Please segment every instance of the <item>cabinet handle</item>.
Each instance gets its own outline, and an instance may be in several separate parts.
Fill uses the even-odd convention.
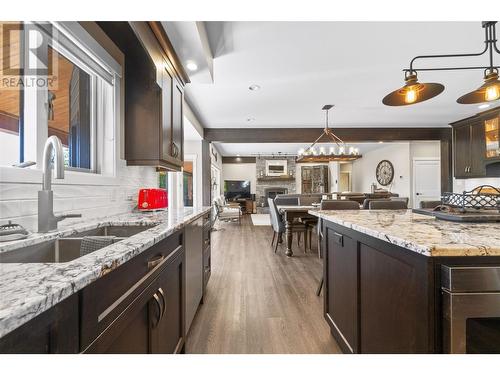
[[[161,255],[149,261],[148,262],[148,269],[150,269],[154,268],[159,264],[161,263],[165,256]]]
[[[162,320],[166,310],[166,297],[164,292],[162,288],[160,287],[158,290],[158,291],[160,294],[163,301],[163,309],[161,313],[160,320]]]
[[[160,322],[162,317],[162,312],[163,310],[162,305],[158,296],[157,293],[154,293],[153,297],[156,302],[156,303],[158,310],[158,317],[156,322],[154,325],[155,328]]]

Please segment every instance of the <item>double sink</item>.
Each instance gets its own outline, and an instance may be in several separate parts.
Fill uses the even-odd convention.
[[[108,225],[84,231],[65,237],[49,240],[43,242],[9,251],[0,253],[0,263],[64,263],[81,257],[87,255],[81,251],[81,244],[84,237],[93,236],[112,236],[112,242],[114,243],[154,227],[156,225]]]

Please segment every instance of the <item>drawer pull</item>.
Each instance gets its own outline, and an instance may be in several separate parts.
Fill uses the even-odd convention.
[[[156,302],[156,303],[158,310],[158,317],[156,322],[154,325],[154,327],[158,326],[162,318],[163,314],[163,305],[164,304],[160,303],[160,300],[157,294],[157,293],[154,293],[153,297]]]
[[[335,242],[336,243],[343,247],[343,235],[342,235],[338,233],[334,233],[333,237]]]
[[[148,262],[148,269],[150,269],[154,268],[160,264],[164,258],[164,256],[162,255],[159,256],[149,261]]]
[[[163,309],[161,313],[160,320],[162,320],[166,310],[166,297],[164,292],[162,288],[160,287],[158,290],[158,291],[160,294],[163,301]]]

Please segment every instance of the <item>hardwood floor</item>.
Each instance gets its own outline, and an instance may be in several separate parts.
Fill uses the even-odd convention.
[[[212,235],[212,275],[208,284],[204,304],[200,306],[187,338],[186,353],[340,353],[340,349],[331,335],[329,328],[323,317],[323,296],[317,297],[315,293],[322,271],[322,265],[315,252],[304,254],[302,247],[298,249],[294,238],[294,258],[287,258],[284,254],[284,246],[280,245],[276,255],[271,248],[270,243],[272,236],[271,226],[253,226],[249,216],[245,216],[241,226],[236,223],[218,223]]]

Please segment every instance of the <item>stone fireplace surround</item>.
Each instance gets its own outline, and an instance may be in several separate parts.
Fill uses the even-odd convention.
[[[275,160],[287,160],[287,172],[288,176],[292,172],[293,177],[296,177],[296,163],[294,157],[282,157],[260,156],[256,158],[256,202],[258,210],[263,208],[267,208],[267,197],[268,193],[284,192],[287,194],[292,194],[296,193],[296,180],[292,179],[287,181],[259,181],[259,177],[266,175],[266,160],[274,159]]]

